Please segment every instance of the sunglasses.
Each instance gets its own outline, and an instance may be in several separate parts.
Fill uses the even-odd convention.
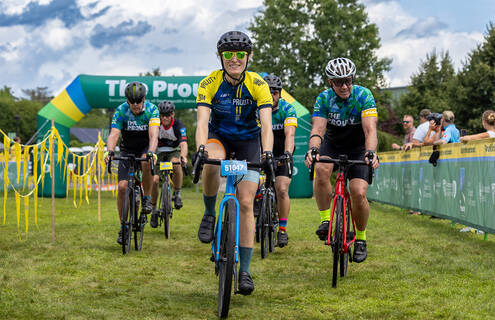
[[[278,94],[280,91],[277,89],[270,89],[271,94]]]
[[[349,78],[339,79],[333,79],[331,80],[334,85],[338,87],[342,87],[344,84],[348,86],[352,85],[352,79],[350,76]]]
[[[410,122],[411,121],[402,121],[404,125],[405,124],[406,124]]]
[[[165,114],[160,114],[160,116],[167,117],[173,116],[172,115],[172,113],[167,113]]]
[[[244,59],[247,54],[247,52],[245,51],[235,51],[237,52],[229,51],[223,51],[222,53],[223,57],[227,60],[231,60],[234,56],[235,55],[238,60],[240,60]]]
[[[134,104],[139,104],[145,100],[143,99],[138,101],[133,99],[128,99],[128,103],[129,105]]]

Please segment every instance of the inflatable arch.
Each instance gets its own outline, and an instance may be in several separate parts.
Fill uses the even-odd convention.
[[[156,104],[163,100],[172,100],[178,109],[195,108],[199,82],[205,77],[201,76],[172,76],[168,77],[154,76],[133,77],[123,76],[111,76],[79,75],[73,81],[38,112],[37,122],[40,133],[40,138],[50,127],[45,125],[47,121],[53,119],[56,127],[65,143],[69,146],[70,128],[80,120],[93,108],[115,109],[119,105],[126,101],[124,90],[127,84],[133,81],[139,81],[145,84],[148,89],[146,99]],[[290,192],[291,196],[302,197],[308,197],[312,195],[312,188],[301,188],[301,184],[309,183],[307,171],[304,166],[304,154],[307,149],[307,143],[311,127],[309,111],[288,93],[284,89],[281,96],[295,107],[298,118],[298,126],[295,139],[296,151],[294,155],[295,167],[295,173]]]

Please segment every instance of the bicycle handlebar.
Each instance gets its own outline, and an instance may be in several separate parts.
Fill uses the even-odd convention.
[[[112,173],[111,168],[111,162],[114,160],[121,160],[125,161],[130,160],[131,162],[148,161],[150,162],[150,170],[152,175],[153,175],[154,167],[154,161],[149,161],[153,159],[151,158],[146,157],[142,158],[138,158],[131,154],[123,157],[122,156],[116,157],[118,156],[112,156],[109,160],[107,166],[108,173],[110,174]]]
[[[371,185],[373,178],[373,168],[372,164],[373,156],[372,154],[368,154],[365,156],[369,159],[367,164],[365,160],[349,160],[346,155],[340,155],[338,159],[322,159],[316,160],[317,149],[313,149],[311,152],[311,157],[312,159],[310,171],[310,180],[313,181],[315,162],[327,163],[331,163],[336,164],[343,167],[349,167],[353,165],[365,165],[369,167],[368,176],[368,184]]]

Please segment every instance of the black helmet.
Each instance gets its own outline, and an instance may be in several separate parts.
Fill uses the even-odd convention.
[[[238,31],[230,31],[223,34],[220,38],[217,43],[217,49],[219,53],[230,50],[237,51],[245,51],[251,54],[252,48],[252,43],[249,37],[245,33]]]
[[[146,88],[144,84],[140,82],[131,82],[126,86],[125,91],[125,95],[129,102],[132,103],[138,103],[142,102],[145,97],[146,93]]]
[[[281,90],[282,88],[282,83],[281,79],[272,73],[265,76],[264,79],[267,83],[271,90],[272,88],[274,89]]]
[[[168,100],[165,100],[159,103],[158,107],[160,115],[170,116],[175,110],[175,106],[173,102]]]

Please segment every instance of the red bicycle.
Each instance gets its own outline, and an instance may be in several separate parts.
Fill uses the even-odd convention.
[[[353,219],[351,220],[352,214],[352,209],[350,195],[347,186],[347,175],[349,168],[355,165],[366,165],[369,167],[368,184],[372,183],[373,170],[372,163],[373,155],[368,156],[369,164],[362,160],[349,160],[347,155],[340,155],[338,159],[322,159],[316,160],[317,150],[313,149],[311,153],[312,161],[310,175],[310,180],[313,180],[314,174],[314,167],[316,162],[327,163],[332,163],[338,165],[336,182],[331,211],[331,217],[329,225],[329,233],[327,239],[324,243],[332,247],[333,259],[332,287],[336,287],[340,261],[340,276],[344,277],[347,273],[348,262],[352,262],[351,247],[355,240],[356,233],[355,223]],[[350,229],[351,222],[352,220],[352,230]]]

